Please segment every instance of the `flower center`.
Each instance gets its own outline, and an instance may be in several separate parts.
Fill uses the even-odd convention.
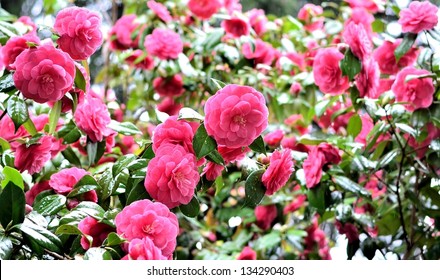
[[[233,119],[234,123],[235,123],[242,126],[246,124],[246,119],[241,115],[236,115],[236,117],[235,115]]]
[[[142,230],[145,234],[150,235],[154,232],[154,226],[151,224],[147,224],[149,225],[144,225],[142,228]]]
[[[51,83],[53,83],[53,78],[49,75],[47,74],[42,77],[42,82],[46,84]]]

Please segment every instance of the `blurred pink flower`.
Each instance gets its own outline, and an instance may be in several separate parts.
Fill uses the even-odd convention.
[[[100,29],[101,21],[100,15],[85,8],[73,7],[69,7],[62,10],[57,14],[54,25],[54,29],[61,37],[56,41],[61,49],[69,54],[74,60],[84,60],[91,56],[101,45],[103,40],[102,33]]]
[[[313,73],[316,84],[323,93],[329,93],[327,94],[337,95],[345,92],[349,87],[349,82],[347,76],[342,76],[342,71],[339,65],[340,61],[344,58],[344,55],[335,48],[330,48],[320,49],[315,57],[313,67]]]
[[[262,230],[266,230],[270,229],[273,222],[277,216],[278,214],[276,205],[259,205],[255,207],[254,212],[256,219],[256,223]]]
[[[272,195],[286,185],[286,184],[294,170],[293,165],[293,161],[291,157],[291,149],[285,149],[281,151],[277,150],[270,156],[270,161],[268,169],[264,173],[261,180],[266,189],[265,195]]]
[[[27,204],[31,206],[32,206],[33,203],[37,195],[43,191],[48,190],[52,189],[51,188],[49,185],[49,181],[48,180],[44,180],[37,183],[36,183],[25,193],[26,203]]]
[[[189,10],[195,15],[201,19],[204,20],[209,19],[214,14],[222,7],[222,3],[218,0],[189,0],[188,5]]]
[[[322,176],[322,167],[324,166],[325,162],[325,158],[324,154],[317,149],[316,148],[312,148],[308,155],[308,157],[304,160],[303,165],[304,175],[305,173],[306,184],[307,188],[312,188],[316,186],[320,181]]]
[[[223,158],[226,164],[227,163],[228,163],[242,160],[246,155],[246,153],[250,152],[250,149],[247,147],[230,148],[226,146],[223,146],[219,145],[217,149],[220,154]]]
[[[57,193],[65,195],[69,193],[78,182],[86,175],[90,175],[90,173],[81,168],[71,167],[73,168],[62,169],[57,173],[53,174],[50,178],[49,184],[52,189]]]
[[[241,252],[237,257],[237,260],[256,260],[257,258],[257,254],[253,249],[248,246],[247,246],[243,248]]]
[[[136,21],[138,17],[134,14],[126,14],[117,20],[110,30],[109,35],[109,39],[110,43],[109,47],[113,50],[125,50],[131,48],[138,48],[138,44],[139,36],[134,39],[132,37],[132,33],[133,35],[140,25]]]
[[[183,87],[184,86],[182,77],[179,73],[170,77],[158,77],[153,80],[153,87],[156,92],[161,96],[174,97],[182,95],[185,91]]]
[[[255,65],[260,64],[262,64],[271,65],[275,58],[275,51],[272,45],[259,39],[258,38],[255,42],[255,46],[253,48],[249,42],[243,44],[242,48],[242,52],[245,58],[249,59],[253,59]]]
[[[279,129],[276,130],[268,133],[263,137],[264,142],[268,144],[266,145],[273,146],[279,146],[285,134],[283,130]]]
[[[173,20],[166,6],[163,4],[159,2],[157,2],[153,0],[149,0],[147,3],[148,8],[149,8],[163,21],[167,23]]]
[[[152,70],[154,67],[154,59],[151,57],[147,55],[141,50],[138,49],[133,51],[133,52],[130,56],[126,58],[127,63],[132,66],[139,69],[148,70]],[[141,56],[142,57],[144,58],[142,60]]]
[[[267,126],[268,122],[268,110],[266,106],[265,98],[262,94],[251,87],[231,84],[225,87],[209,98],[206,103],[204,108],[205,114],[205,126],[208,134],[216,140],[217,144],[227,146],[230,148],[237,148],[250,145],[264,130]]]
[[[437,14],[438,10],[438,7],[428,1],[412,1],[407,8],[401,10],[399,14],[399,22],[402,26],[402,31],[405,32],[418,33],[425,30],[429,30],[435,28],[438,22],[438,18]]]
[[[181,103],[177,103],[176,100],[170,97],[166,97],[158,104],[157,105],[157,109],[161,112],[163,112],[169,115],[169,116],[173,116],[178,114],[181,108],[183,108],[183,106]]]
[[[366,9],[361,7],[357,7],[352,9],[352,13],[350,17],[345,21],[344,25],[345,27],[352,23],[363,25],[364,28],[368,37],[373,38],[374,34],[373,30],[372,29],[372,23],[373,23],[375,19],[373,15],[366,10]]]
[[[373,49],[373,45],[363,25],[359,24],[352,22],[346,25],[342,34],[344,40],[349,46],[351,50],[356,57],[362,61],[370,57]]]
[[[355,80],[357,88],[359,91],[359,95],[362,99],[362,97],[368,97],[374,99],[379,98],[380,94],[378,91],[379,85],[380,73],[378,65],[376,61],[372,58],[363,60],[361,72],[356,76]]]
[[[221,26],[226,32],[227,34],[232,36],[234,38],[239,38],[243,36],[249,35],[250,31],[250,27],[249,22],[246,21],[246,19],[239,17],[233,17],[230,19],[226,19],[222,21]]]
[[[175,32],[171,30],[167,29],[156,28],[150,35],[146,36],[144,45],[149,55],[155,56],[162,60],[171,59],[177,59],[179,54],[183,52],[183,43],[179,35]]]
[[[362,123],[362,129],[360,133],[356,136],[355,141],[356,142],[363,144],[365,146],[367,146],[367,140],[371,141],[374,137],[373,135],[368,139],[367,139],[369,134],[373,128],[374,126],[373,120],[371,118],[367,113],[363,113],[365,114],[360,115]],[[380,143],[389,139],[390,137],[388,133],[386,134],[382,134],[377,138],[375,146]]]
[[[294,212],[303,206],[304,206],[305,201],[307,200],[307,196],[303,194],[300,194],[296,196],[293,201],[286,205],[283,210],[283,214],[286,215],[289,213]]]
[[[370,12],[374,13],[385,10],[384,9],[384,5],[386,4],[386,0],[345,0],[350,6],[352,8],[364,8]]]
[[[429,146],[433,140],[438,139],[439,139],[440,135],[440,128],[436,127],[432,122],[428,122],[422,129],[421,127],[421,133],[425,132],[427,134],[423,141],[418,141],[417,139],[410,135],[406,135],[406,137],[408,141],[408,145],[412,147],[412,148],[416,150],[416,154],[418,158],[423,158],[426,154],[427,149],[428,150]]]
[[[307,259],[312,255],[316,254],[323,260],[331,260],[330,247],[324,231],[319,228],[318,221],[317,217],[314,217],[311,225],[306,229],[307,235],[304,240],[305,244],[305,247],[301,257],[303,259]]]
[[[247,14],[249,18],[249,22],[251,26],[257,35],[260,36],[266,32],[268,20],[263,9],[255,9],[255,8],[248,11]]]
[[[210,161],[209,160],[203,170],[202,174],[201,174],[202,176],[205,175],[207,180],[210,181],[215,181],[217,177],[221,175],[224,168],[222,165],[217,164]]]
[[[323,14],[323,8],[320,6],[308,3],[309,4],[306,4],[299,10],[298,15],[298,19],[304,22],[304,29],[310,32],[323,28],[324,22],[324,18],[325,17],[319,16]]]

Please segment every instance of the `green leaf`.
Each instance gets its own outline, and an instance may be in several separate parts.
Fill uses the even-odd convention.
[[[75,75],[74,83],[76,88],[78,88],[85,92],[86,92],[86,83],[87,85],[85,78],[79,68],[75,65],[76,72]]]
[[[380,19],[376,19],[372,24],[372,26],[373,32],[377,33],[381,33],[384,32],[385,28],[385,22]]]
[[[112,257],[110,253],[105,249],[103,248],[93,247],[88,250],[87,251],[84,256],[84,260],[112,260]]]
[[[34,208],[33,209],[42,215],[52,215],[57,214],[60,210],[64,208],[67,200],[65,196],[57,194],[53,194],[55,195],[50,195],[43,198],[41,200],[34,204]]]
[[[361,132],[362,128],[362,121],[359,115],[358,114],[354,114],[349,120],[348,124],[347,129],[348,134],[352,136],[354,138]]]
[[[377,167],[377,169],[380,169],[386,166],[390,163],[400,154],[400,150],[399,149],[395,149],[384,155],[379,161]]]
[[[112,173],[113,177],[117,177],[115,176],[120,173],[124,168],[127,168],[127,166],[135,161],[136,161],[137,157],[135,155],[131,154],[120,157],[117,161],[116,161],[112,168]]]
[[[258,153],[262,153],[266,155],[266,150],[264,141],[262,136],[261,135],[255,139],[250,145],[249,148]]]
[[[193,147],[198,160],[199,159],[202,158],[209,154],[217,148],[217,145],[214,139],[208,135],[206,130],[204,124],[201,124],[197,130],[194,136],[193,141]]]
[[[333,105],[334,102],[339,99],[339,96],[333,96],[332,98],[326,99],[320,100],[320,101],[316,103],[314,110],[315,110],[315,114],[317,117],[321,117],[325,112],[329,106]]]
[[[0,222],[5,230],[11,222],[11,226],[13,226],[22,223],[24,219],[25,213],[25,203],[26,205],[25,196],[23,190],[18,186],[11,182],[9,182],[5,187],[0,195]]]
[[[53,134],[55,131],[58,124],[59,119],[61,114],[62,106],[62,102],[61,100],[57,100],[50,111],[49,116],[49,127],[48,132],[49,134]]]
[[[107,127],[121,134],[128,136],[130,136],[138,134],[142,134],[142,133],[133,123],[127,122],[120,123],[114,120],[111,120],[110,124]]]
[[[147,192],[145,187],[143,183],[139,183],[133,187],[127,197],[126,205],[128,205],[135,201],[151,198]]]
[[[340,65],[342,72],[343,76],[348,76],[349,80],[353,80],[356,75],[361,72],[362,66],[362,65],[359,59],[354,55],[350,49],[348,49],[345,54],[344,58],[341,60]]]
[[[220,44],[221,40],[222,39],[225,32],[223,29],[224,28],[219,28],[215,29],[207,35],[206,39],[203,41],[202,45],[205,52],[208,52],[212,50],[218,45]]]
[[[71,191],[67,196],[68,197],[74,197],[79,195],[96,189],[99,188],[99,185],[94,178],[90,175],[86,175],[81,178],[81,180],[76,183],[74,187]]]
[[[84,212],[75,210],[63,216],[60,220],[60,225],[69,224],[77,224],[82,220],[88,216],[88,214]]]
[[[3,169],[3,174],[4,178],[2,182],[1,181],[1,186],[4,187],[10,182],[24,190],[24,184],[23,179],[19,171],[11,167],[7,166],[6,165]]]
[[[214,150],[206,156],[206,159],[210,161],[220,165],[224,165],[225,164],[224,160],[221,155],[217,150]]]
[[[2,8],[0,8],[0,20],[3,21],[12,22],[17,20],[17,17],[15,15],[11,14],[7,11]]]
[[[347,245],[346,249],[347,255],[347,259],[350,260],[351,260],[357,251],[360,247],[360,243],[359,240],[357,240],[351,243],[349,242]]]
[[[99,205],[95,203],[87,201],[84,201],[80,203],[74,208],[74,210],[81,211],[95,218],[95,219],[100,220],[104,217],[105,213],[104,209]]]
[[[402,123],[396,123],[396,127],[400,129],[402,131],[409,134],[415,138],[419,137],[418,136],[418,132],[413,128],[406,124]]]
[[[312,207],[316,208],[316,210],[321,216],[325,213],[326,209],[326,196],[328,192],[328,188],[326,186],[319,184],[321,185],[315,186],[315,187],[308,190],[307,195],[307,199],[309,203]]]
[[[9,116],[12,120],[14,124],[15,129],[15,133],[17,131],[19,127],[29,119],[28,109],[26,104],[24,100],[18,96],[14,95],[9,98],[9,99],[7,103],[7,112]]]
[[[333,176],[333,178],[336,184],[340,186],[344,189],[357,195],[358,195],[362,196],[370,199],[371,195],[368,191],[358,184],[354,182],[348,178],[343,176]]]
[[[13,245],[11,240],[9,237],[2,235],[0,235],[0,260],[5,260],[9,259],[12,253],[13,249]]]
[[[392,211],[377,220],[376,224],[378,228],[378,234],[381,235],[392,235],[396,234],[397,230],[399,229],[400,225],[399,215],[398,215],[397,211]]]
[[[245,195],[244,206],[242,207],[250,207],[252,208],[258,205],[264,197],[266,190],[261,180],[262,177],[265,171],[266,170],[256,170],[250,174],[245,183]]]
[[[64,150],[63,149],[62,154],[66,160],[67,160],[73,165],[80,167],[82,166],[81,162],[78,156],[70,146],[69,146]]]
[[[10,149],[10,145],[8,141],[3,138],[0,137],[0,154],[1,154],[5,151]]]
[[[67,235],[82,235],[82,233],[78,228],[78,227],[72,225],[66,224],[60,226],[56,229],[55,234],[58,235],[64,234]]]
[[[122,244],[126,242],[126,239],[125,239],[121,237],[117,234],[113,232],[111,232],[103,242],[103,246],[116,246]]]
[[[141,156],[141,158],[149,160],[155,157],[155,155],[153,149],[153,145],[151,144],[149,144],[145,149]]]
[[[58,137],[63,139],[63,144],[70,144],[75,142],[81,137],[81,133],[80,131],[73,121],[70,121],[69,123],[65,125],[60,129],[59,129],[57,133]]]
[[[33,246],[37,245],[47,249],[54,252],[62,253],[62,243],[60,239],[54,234],[48,230],[29,221],[21,224],[19,228],[23,234],[25,238],[31,241]]]
[[[262,237],[256,240],[255,246],[254,249],[257,250],[264,250],[271,249],[277,246],[278,246],[281,241],[280,231],[273,231],[269,234],[265,235]]]
[[[11,72],[10,74],[4,76],[0,78],[0,92],[9,92],[16,88],[13,80],[13,76]]]
[[[417,34],[413,33],[406,33],[402,41],[399,46],[395,49],[394,53],[396,60],[397,64],[399,62],[400,58],[402,58],[410,49],[414,43],[417,37]]]
[[[36,129],[35,125],[30,117],[23,124],[23,126],[26,130],[31,136],[34,136],[39,133],[38,132]]]
[[[198,200],[196,196],[194,196],[190,202],[188,204],[184,205],[180,205],[179,208],[184,215],[188,217],[193,217],[191,218],[197,217],[200,211],[200,205]]]
[[[86,148],[87,146],[87,154],[90,167],[91,166],[97,163],[99,160],[103,155],[105,151],[106,143],[105,138],[103,141],[99,142],[88,142]]]

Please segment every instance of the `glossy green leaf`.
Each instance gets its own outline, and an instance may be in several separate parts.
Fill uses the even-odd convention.
[[[361,132],[362,128],[362,121],[359,115],[357,114],[355,114],[351,117],[350,118],[348,123],[347,130],[348,134],[352,136],[354,138]]]
[[[14,95],[9,98],[9,99],[7,103],[7,113],[14,123],[15,131],[17,131],[19,127],[29,119],[28,109],[26,104],[24,100],[18,96]]]
[[[9,149],[10,149],[10,145],[8,141],[3,138],[0,137],[0,154],[1,154],[5,151]]]
[[[73,209],[77,211],[81,211],[99,220],[103,218],[105,213],[104,209],[99,205],[95,203],[87,201],[84,201],[80,203]]]
[[[103,246],[116,246],[124,243],[127,240],[121,237],[117,234],[113,232],[111,232],[104,241],[103,244]]]
[[[255,139],[249,146],[249,148],[258,153],[262,153],[266,155],[266,150],[264,141],[262,136],[261,135]]]
[[[184,205],[183,204],[179,206],[179,208],[184,215],[188,217],[193,217],[191,218],[197,217],[200,211],[200,205],[198,200],[196,196],[194,196],[190,202],[188,204]]]
[[[82,91],[86,92],[86,84],[87,84],[84,76],[78,67],[79,66],[75,66],[76,71],[75,76],[74,83],[77,89],[78,88],[82,90]]]
[[[396,62],[399,62],[400,58],[404,56],[410,49],[414,43],[417,37],[417,34],[413,33],[406,33],[402,41],[399,46],[395,49],[394,53],[396,60]]]
[[[62,154],[66,160],[67,160],[72,164],[76,166],[81,167],[81,161],[78,156],[73,149],[69,146],[64,150],[63,149]]]
[[[194,136],[193,141],[193,145],[195,153],[198,159],[202,158],[209,154],[217,148],[217,145],[214,139],[208,135],[206,130],[204,124],[201,124],[197,130]]]
[[[95,190],[100,187],[99,186],[99,185],[94,178],[90,175],[86,175],[81,178],[81,180],[76,183],[74,187],[69,193],[66,197],[74,197],[90,191]]]
[[[95,164],[96,164],[103,155],[105,151],[106,143],[105,138],[103,141],[99,142],[88,142],[87,145],[87,155],[90,167],[91,166]]]
[[[40,246],[54,252],[62,253],[62,243],[60,239],[54,234],[48,230],[40,226],[36,225],[31,222],[26,222],[21,224],[19,228],[23,234],[23,236],[33,242],[34,245]]]
[[[49,116],[49,127],[48,132],[49,134],[53,134],[56,130],[56,128],[58,124],[59,119],[61,115],[62,106],[62,102],[61,100],[57,100],[50,111]]]
[[[125,167],[126,169],[128,165],[136,161],[137,159],[137,157],[135,155],[131,154],[120,157],[117,161],[116,161],[112,168],[112,173],[113,177],[117,177],[115,176],[120,173]]]
[[[13,251],[13,245],[11,239],[8,237],[0,234],[0,260],[5,260],[9,259]]]
[[[74,210],[64,215],[60,220],[60,225],[69,224],[77,224],[82,220],[88,216],[88,214],[82,211],[78,210]]]
[[[224,32],[223,28],[217,28],[208,34],[206,38],[202,44],[204,50],[208,52],[212,50],[218,45],[220,44],[221,40],[223,37],[225,30]]]
[[[84,260],[112,260],[112,256],[111,255],[106,249],[97,247],[93,247],[89,249],[88,249],[84,256]]]
[[[2,76],[0,79],[0,92],[9,92],[16,88],[13,80],[12,73],[10,73],[10,74]]]
[[[400,149],[395,149],[384,155],[379,161],[377,167],[377,169],[380,169],[386,166],[392,162],[400,153]]]
[[[308,190],[307,195],[307,199],[309,203],[309,205],[316,209],[317,212],[321,215],[325,214],[326,208],[326,197],[328,190],[327,186],[322,185],[318,185]]]
[[[22,223],[24,219],[25,213],[25,203],[26,205],[25,196],[23,190],[18,186],[11,182],[9,182],[4,188],[0,195],[0,222],[5,230],[9,224],[12,226]]]
[[[340,65],[342,72],[343,76],[348,76],[349,80],[353,80],[356,75],[361,72],[362,65],[358,58],[354,55],[350,49],[348,49],[345,54],[344,58],[341,60]]]
[[[334,182],[345,190],[364,197],[369,198],[371,197],[371,194],[364,188],[357,183],[356,183],[348,178],[343,176],[333,176]]]
[[[57,194],[53,194],[55,195],[50,195],[43,198],[41,200],[34,204],[34,208],[33,209],[42,215],[46,216],[47,215],[52,215],[57,214],[60,210],[64,208],[66,203],[67,199],[65,196]]]
[[[19,171],[14,168],[7,166],[6,165],[3,169],[3,176],[4,178],[2,182],[1,181],[1,186],[4,187],[10,182],[24,190],[24,184],[23,179]]]
[[[72,121],[70,122],[62,127],[62,128],[58,130],[57,135],[58,133],[58,137],[63,139],[63,144],[70,144],[75,142],[81,137],[81,133],[77,126]]]
[[[216,150],[211,151],[206,157],[206,159],[210,161],[220,165],[224,165],[225,163],[223,158],[220,153]]]
[[[77,228],[79,227],[67,224],[63,224],[65,225],[61,225],[56,229],[55,234],[58,235],[64,234],[67,235],[82,235],[82,232]]]
[[[121,123],[114,120],[113,119],[107,127],[121,134],[128,136],[130,136],[138,134],[142,134],[142,133],[133,123],[127,122],[123,122]]]
[[[145,187],[143,183],[138,183],[140,184],[135,185],[130,191],[127,197],[126,205],[128,205],[135,201],[136,201],[149,198],[149,194],[147,192]]]
[[[252,208],[258,205],[264,197],[266,190],[261,180],[262,176],[265,171],[266,170],[256,170],[249,175],[245,183],[245,195],[244,206],[242,207],[252,207]]]

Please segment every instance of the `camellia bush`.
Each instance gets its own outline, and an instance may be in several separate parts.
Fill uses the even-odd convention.
[[[401,7],[392,1],[350,0],[340,3],[307,4],[295,15],[277,18],[257,9],[243,11],[238,0],[124,1],[119,17],[115,6],[112,25],[106,27],[103,14],[93,9],[70,6],[55,12],[51,25],[37,25],[27,16],[16,18],[4,10],[0,11],[0,182],[0,259],[178,259],[331,259],[331,249],[345,238],[347,258],[440,259],[440,33],[438,29],[438,7],[427,1],[412,1],[408,7]]]

